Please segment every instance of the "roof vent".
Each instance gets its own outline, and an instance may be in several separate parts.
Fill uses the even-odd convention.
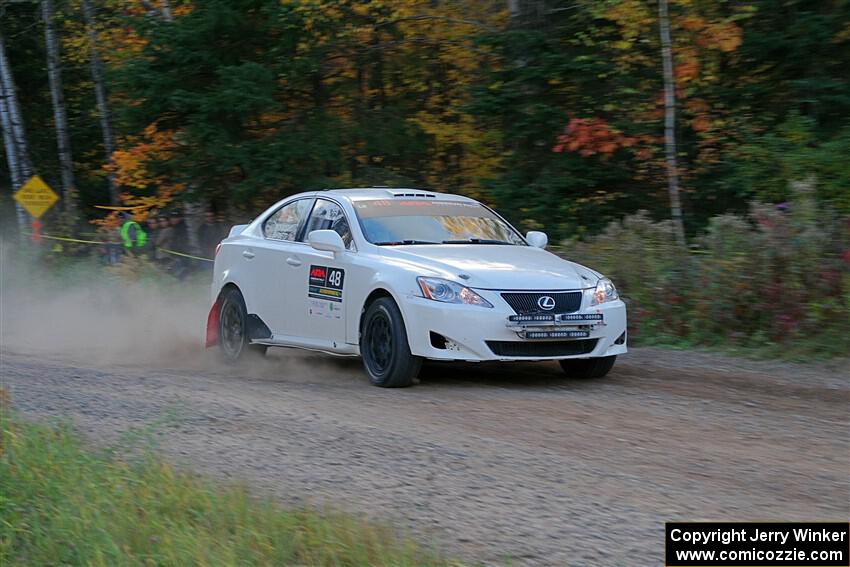
[[[436,198],[435,194],[426,193],[422,192],[393,192],[393,196],[397,198],[408,198],[412,197],[427,198]]]

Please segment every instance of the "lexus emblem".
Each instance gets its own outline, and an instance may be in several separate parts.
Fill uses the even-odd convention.
[[[555,299],[550,296],[542,296],[536,301],[541,310],[550,311],[554,309],[556,305]]]

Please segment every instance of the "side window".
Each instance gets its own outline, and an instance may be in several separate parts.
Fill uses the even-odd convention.
[[[322,199],[317,199],[309,219],[304,235],[305,240],[308,234],[315,230],[334,230],[340,235],[347,249],[352,249],[353,239],[351,232],[350,227],[341,207],[337,203]]]
[[[270,216],[265,222],[263,226],[263,232],[265,237],[270,239],[294,241],[298,234],[298,230],[307,215],[308,209],[311,199],[300,199],[282,207]]]

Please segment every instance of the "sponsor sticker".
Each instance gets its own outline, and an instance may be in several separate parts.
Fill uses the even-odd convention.
[[[343,269],[325,266],[310,265],[308,281],[308,295],[310,298],[342,303],[343,299],[344,278],[345,276]]]
[[[308,305],[308,315],[310,316],[333,320],[342,320],[343,308],[341,304],[337,302],[310,298]]]

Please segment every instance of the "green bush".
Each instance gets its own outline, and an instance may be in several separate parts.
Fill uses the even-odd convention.
[[[564,242],[561,252],[566,257],[595,268],[612,278],[629,306],[630,340],[639,344],[676,343],[731,347],[752,347],[788,356],[845,355],[850,351],[850,218],[816,206],[808,183],[795,184],[794,199],[780,208],[754,202],[747,217],[727,214],[714,217],[693,248],[687,251],[675,244],[669,221],[653,222],[645,211],[610,224],[603,233],[588,240]]]
[[[760,133],[748,132],[743,133],[743,143],[735,149],[735,156],[730,156],[730,179],[725,180],[730,186],[747,189],[746,194],[755,199],[778,202],[793,198],[795,180],[810,177],[809,183],[818,201],[846,214],[850,212],[850,162],[846,158],[850,149],[850,125],[837,126],[836,132],[827,139],[819,139],[816,121],[792,112],[785,121],[772,130]]]

